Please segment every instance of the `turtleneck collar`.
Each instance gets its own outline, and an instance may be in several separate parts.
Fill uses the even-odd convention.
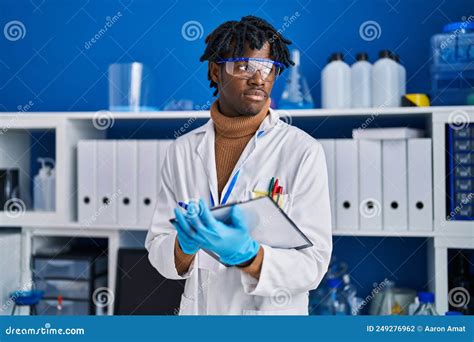
[[[219,109],[218,100],[213,103],[210,110],[210,114],[215,126],[216,134],[217,135],[227,138],[238,138],[254,134],[269,112],[270,102],[270,97],[267,101],[260,112],[253,116],[248,116],[228,117],[221,113]]]

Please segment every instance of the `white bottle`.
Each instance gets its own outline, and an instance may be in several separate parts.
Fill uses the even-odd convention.
[[[401,64],[400,59],[400,58],[398,55],[394,54],[394,58],[398,65],[399,71],[399,82],[400,96],[402,96],[406,94],[406,71],[405,67]]]
[[[55,211],[55,179],[54,160],[50,158],[38,158],[38,162],[41,162],[41,167],[38,173],[34,178],[34,209],[37,211]],[[47,162],[51,163],[51,166],[47,165]]]
[[[342,53],[334,53],[329,59],[327,64],[322,71],[322,108],[350,108],[351,104],[351,71],[349,66],[344,62]]]
[[[372,66],[370,62],[368,62],[368,57],[367,53],[358,53],[356,56],[356,62],[351,67],[351,90],[352,108],[367,108],[371,107],[372,103],[372,85],[371,87],[372,79]]]
[[[382,50],[379,54],[379,59],[374,63],[372,71],[372,107],[395,107],[400,106],[401,102],[399,74],[400,75],[399,67],[398,63],[394,60],[391,52],[387,50]]]

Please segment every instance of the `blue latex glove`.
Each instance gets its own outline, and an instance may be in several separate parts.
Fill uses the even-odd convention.
[[[228,265],[239,265],[255,257],[259,251],[260,245],[250,236],[248,227],[245,223],[244,216],[240,208],[236,206],[232,206],[231,211],[231,224],[228,225],[214,218],[210,210],[203,200],[199,199],[199,208],[192,207],[188,207],[188,212],[197,213],[192,215],[187,215],[186,220],[190,223],[191,227],[187,232],[200,247],[211,251],[217,254],[222,262]],[[196,203],[190,203],[190,206],[196,206]]]
[[[194,234],[193,229],[188,222],[179,208],[175,208],[174,210],[176,218],[176,222],[174,225],[177,231],[177,237],[179,245],[182,251],[186,254],[190,254],[191,255],[197,253],[200,248],[198,244],[194,241],[193,236]]]

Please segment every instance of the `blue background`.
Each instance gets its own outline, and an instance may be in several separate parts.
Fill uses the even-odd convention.
[[[347,56],[347,61],[351,63],[356,52],[367,51],[372,62],[383,47],[395,50],[401,57],[407,69],[408,81],[408,92],[429,92],[430,36],[441,31],[444,24],[453,21],[461,21],[463,16],[473,15],[472,0],[355,0],[239,1],[217,0],[176,1],[136,0],[67,1],[61,0],[1,0],[0,5],[0,19],[1,29],[10,20],[20,20],[26,27],[26,36],[19,41],[9,41],[0,35],[0,111],[14,111],[33,100],[33,111],[92,111],[108,108],[107,67],[110,63],[140,61],[151,66],[160,84],[155,94],[156,103],[161,107],[173,99],[188,98],[202,107],[212,96],[207,79],[207,64],[198,62],[205,46],[204,39],[212,30],[225,21],[251,14],[263,17],[278,29],[283,27],[286,18],[300,14],[283,32],[302,52],[302,65],[317,106],[320,107],[320,72],[330,54],[335,51],[343,51]],[[199,21],[203,28],[202,37],[194,41],[185,40],[181,33],[182,25],[191,20]],[[381,29],[379,38],[372,41],[363,40],[358,32],[361,24],[369,20],[377,22]],[[84,45],[105,25],[107,16],[114,17],[119,11],[122,15],[104,35],[88,50]],[[278,82],[273,97],[279,98],[282,82]]]

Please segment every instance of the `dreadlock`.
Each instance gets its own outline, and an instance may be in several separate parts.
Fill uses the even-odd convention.
[[[281,35],[273,26],[263,19],[253,16],[245,16],[239,21],[228,21],[222,24],[206,37],[205,41],[207,45],[203,55],[200,57],[200,61],[214,62],[229,55],[232,57],[242,57],[245,43],[247,43],[251,49],[261,49],[265,42],[270,42],[270,54],[272,58],[280,62],[286,67],[294,64],[290,57],[290,53],[287,46],[293,43]],[[218,90],[217,83],[212,80],[209,72],[207,77],[210,81],[210,87],[215,89],[214,96],[218,95]]]

